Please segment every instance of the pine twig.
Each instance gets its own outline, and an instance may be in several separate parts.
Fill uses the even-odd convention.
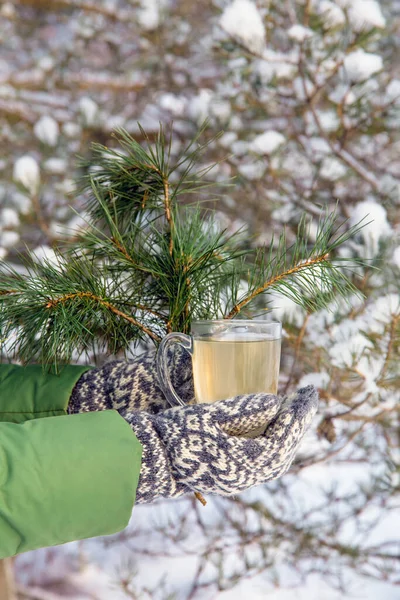
[[[80,298],[87,297],[97,302],[108,309],[112,312],[139,328],[156,342],[158,343],[162,340],[144,325],[132,317],[121,311],[109,302],[89,292],[77,292],[75,293],[67,294],[58,298],[49,300],[45,307],[49,309],[55,307],[57,304],[62,303],[74,298]]]
[[[247,297],[233,307],[225,318],[230,319],[236,316],[242,309],[246,305],[250,302],[257,296],[286,278],[292,275],[295,275],[303,270],[327,261],[329,254],[325,254],[307,260],[275,276],[260,286]]]
[[[207,502],[204,498],[202,494],[201,493],[196,491],[197,492],[194,492],[195,497],[198,499],[203,506],[206,506]]]
[[[165,202],[165,212],[168,223],[170,228],[169,235],[170,235],[169,248],[170,255],[172,256],[173,250],[173,236],[174,224],[171,213],[168,178],[164,176],[163,177],[164,196]]]
[[[171,212],[171,202],[169,190],[169,181],[168,176],[164,173],[158,168],[151,164],[147,164],[143,166],[150,169],[151,169],[158,173],[161,178],[163,187],[164,197],[165,214],[169,227],[169,233],[170,237],[169,248],[170,255],[172,256],[173,250],[173,236],[174,224]],[[145,195],[141,206],[144,208],[145,200]]]
[[[134,267],[136,269],[143,272],[150,274],[151,272],[142,265],[141,265],[134,261],[132,257],[128,252],[124,245],[120,242],[114,237],[109,238],[111,241],[115,246],[119,252],[124,255],[124,256]]]

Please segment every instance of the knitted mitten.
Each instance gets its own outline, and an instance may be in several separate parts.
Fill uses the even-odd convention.
[[[143,446],[142,464],[136,498],[136,503],[148,503],[159,497],[177,497],[192,490],[205,493],[231,495],[280,476],[288,470],[303,436],[315,415],[318,404],[318,395],[314,386],[306,386],[289,398],[283,400],[274,395],[262,393],[240,396],[210,404],[193,405],[168,409],[155,415],[144,412],[126,413],[125,417]],[[253,439],[244,436],[265,423],[265,434]]]
[[[114,361],[107,363],[102,368],[89,370],[82,375],[76,384],[71,395],[68,408],[69,414],[84,412],[115,409],[124,417],[127,412],[140,411],[144,410],[155,414],[162,410],[171,407],[158,385],[154,350],[143,354],[131,362],[121,361]],[[177,345],[169,349],[167,358],[173,386],[182,399],[188,403],[193,402],[194,398],[194,387],[192,375],[192,364],[190,354]]]

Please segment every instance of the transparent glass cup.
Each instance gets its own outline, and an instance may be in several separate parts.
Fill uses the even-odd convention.
[[[280,361],[281,341],[281,323],[277,321],[237,320],[207,320],[192,322],[191,335],[176,332],[166,335],[160,344],[157,354],[157,371],[160,385],[171,406],[186,404],[177,394],[172,385],[167,363],[167,352],[171,344],[178,343],[190,353],[192,358],[195,398],[197,403],[211,403],[243,394],[249,394],[261,392],[277,394]]]

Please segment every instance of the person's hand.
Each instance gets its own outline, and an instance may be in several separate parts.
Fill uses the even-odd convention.
[[[129,412],[124,415],[143,447],[142,464],[136,498],[136,503],[148,503],[159,497],[177,497],[190,491],[226,495],[236,494],[248,488],[279,477],[289,469],[299,445],[317,410],[318,404],[318,394],[314,386],[306,386],[288,398],[283,399],[271,394],[262,393],[240,396],[210,404],[200,404],[167,409],[157,414],[142,412]],[[245,437],[262,425],[266,426],[265,433],[255,438]]]
[[[155,351],[148,351],[130,362],[122,361],[114,361],[107,363],[102,368],[89,370],[82,375],[74,387],[69,403],[68,410],[70,414],[83,412],[116,409],[123,417],[127,412],[140,411],[145,411],[155,414],[162,410],[169,408],[170,406],[159,386],[156,372]],[[194,389],[191,357],[188,352],[176,345],[170,349],[167,356],[172,383],[177,392],[188,404],[194,401]]]

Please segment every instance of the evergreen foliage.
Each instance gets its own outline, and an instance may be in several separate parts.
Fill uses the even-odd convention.
[[[22,275],[5,263],[0,269],[0,326],[2,339],[12,339],[11,350],[23,362],[36,360],[58,369],[60,364],[71,362],[74,353],[93,352],[98,345],[109,354],[124,353],[142,341],[151,340],[156,346],[164,335],[172,331],[189,332],[192,319],[229,319],[254,313],[259,297],[273,291],[279,292],[310,312],[330,306],[334,300],[359,293],[350,273],[362,261],[338,256],[337,249],[359,231],[363,224],[347,227],[336,223],[335,212],[320,219],[314,240],[310,240],[305,217],[301,220],[295,242],[289,246],[284,231],[266,247],[255,247],[238,231],[232,234],[219,228],[210,210],[203,210],[200,203],[185,204],[184,198],[210,186],[205,177],[212,167],[196,171],[196,162],[211,142],[199,143],[205,124],[175,162],[170,162],[172,131],[168,137],[161,125],[154,145],[148,138],[145,149],[124,130],[115,133],[121,147],[115,150],[95,143],[92,162],[86,164],[87,172],[83,184],[88,192],[88,209],[90,217],[87,228],[70,247],[56,249],[57,265],[45,259],[40,265],[31,256],[25,259],[27,274]]]

